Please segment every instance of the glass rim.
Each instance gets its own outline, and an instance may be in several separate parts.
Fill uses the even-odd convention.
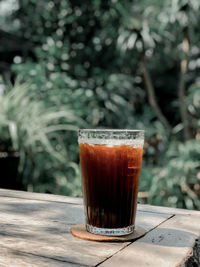
[[[144,134],[145,130],[133,129],[80,129],[77,131],[81,132],[79,131],[88,132],[134,132],[132,133],[137,132],[143,132]]]
[[[80,129],[78,133],[78,143],[80,144],[103,145],[107,145],[111,146],[116,145],[130,145],[134,147],[143,147],[145,131],[144,130],[126,129]]]

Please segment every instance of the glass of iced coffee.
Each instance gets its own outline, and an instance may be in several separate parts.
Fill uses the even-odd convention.
[[[139,180],[142,158],[144,139],[144,131],[140,130],[125,130],[83,129],[79,131],[79,137],[78,137],[83,190],[86,221],[86,230],[94,234],[116,236],[125,235],[133,232],[135,224],[135,220],[137,204],[137,199]]]

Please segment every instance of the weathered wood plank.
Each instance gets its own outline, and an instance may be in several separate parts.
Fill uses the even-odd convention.
[[[154,206],[146,204],[138,204],[138,210],[143,211],[145,211],[157,213],[174,214],[180,215],[182,214],[186,214],[199,215],[200,212],[196,210],[192,210],[182,209],[166,207],[158,206]]]
[[[59,195],[47,194],[37,193],[21,191],[16,190],[0,189],[0,196],[3,197],[10,197],[26,199],[41,200],[47,201],[60,202],[72,204],[83,204],[83,199],[81,198],[71,197]]]
[[[26,256],[30,254],[38,259],[43,258],[51,258],[60,262],[73,262],[74,264],[87,265],[96,265],[110,257],[129,244],[130,243],[104,243],[92,242],[78,239],[72,236],[70,232],[70,226],[73,224],[84,223],[83,205],[69,204],[61,202],[51,202],[43,200],[37,200],[8,197],[0,197],[0,245],[8,249],[17,251]],[[137,223],[145,228],[148,232],[170,217],[170,215],[139,211],[137,215]],[[42,263],[38,266],[43,266]],[[3,256],[3,261],[5,257]]]
[[[36,267],[40,266],[45,267],[74,267],[85,266],[83,265],[75,264],[71,262],[61,261],[56,260],[52,258],[51,259],[51,255],[45,257],[42,255],[37,255],[30,253],[26,253],[18,251],[14,249],[7,248],[2,246],[0,246],[0,253],[1,251],[0,258],[0,266],[3,267]]]
[[[144,267],[151,266],[158,267],[162,266],[163,267],[183,266],[187,259],[191,256],[193,252],[193,248],[195,244],[195,240],[200,236],[200,215],[175,215],[174,217],[166,221],[145,236],[124,249],[113,256],[100,265],[101,267],[117,266],[130,267],[128,266]]]
[[[36,193],[21,191],[14,190],[0,189],[0,196],[5,197],[10,197],[26,199],[40,200],[45,201],[60,202],[72,204],[78,204],[82,205],[83,204],[83,200],[82,198],[78,198],[65,196],[49,194]],[[143,211],[153,212],[156,213],[177,214],[197,214],[200,212],[198,211],[190,210],[173,208],[157,206],[153,206],[145,204],[138,204],[138,210]]]

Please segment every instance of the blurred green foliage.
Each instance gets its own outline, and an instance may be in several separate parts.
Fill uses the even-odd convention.
[[[5,78],[8,74],[16,75],[23,81],[29,81],[28,93],[34,103],[40,102],[45,108],[45,115],[53,108],[72,111],[75,121],[61,119],[57,125],[72,124],[79,127],[134,128],[146,129],[146,139],[140,190],[149,192],[147,202],[155,204],[195,209],[200,208],[200,154],[199,150],[200,128],[200,86],[198,77],[200,70],[199,27],[200,19],[199,15],[200,7],[200,0],[175,0],[165,1],[153,0],[147,1],[143,0],[81,1],[58,0],[28,1],[22,0],[17,2],[9,0],[11,12],[5,13],[1,18],[1,30],[0,35],[1,41],[0,54],[6,63],[0,63],[0,70]],[[59,145],[54,140],[53,146],[62,148],[65,152],[65,163],[58,160],[54,160],[48,150],[44,149],[42,153],[36,153],[34,144],[31,158],[27,155],[28,162],[32,159],[32,163],[28,163],[23,170],[23,177],[29,177],[30,181],[25,183],[35,191],[75,195],[81,195],[80,184],[80,171],[78,165],[78,158],[77,135],[75,131],[66,131],[55,131]],[[164,116],[169,123],[171,130],[167,129],[158,115],[158,111],[149,96],[147,88],[148,82],[141,69],[142,60],[146,57],[144,62],[152,84],[157,102]],[[190,135],[190,140],[184,140],[184,123],[181,116],[181,104],[187,110]],[[184,82],[183,89],[185,94],[181,103],[179,97],[180,78],[182,74]],[[182,67],[185,59],[187,70],[183,74]],[[12,45],[2,45],[12,39]],[[5,4],[6,0],[1,0],[0,5]]]
[[[77,125],[85,125],[66,104],[58,107],[46,107],[45,102],[38,99],[35,101],[33,94],[29,92],[30,83],[21,83],[17,81],[14,86],[10,85],[4,86],[4,90],[0,93],[0,104],[1,108],[0,119],[0,151],[4,151],[11,152],[18,151],[20,155],[20,161],[19,172],[22,176],[24,188],[29,188],[36,187],[38,191],[42,191],[47,190],[51,192],[53,190],[58,193],[63,191],[65,193],[67,188],[69,194],[80,194],[80,179],[79,175],[75,175],[72,182],[71,179],[72,174],[79,171],[77,164],[70,160],[62,136],[70,132],[74,133],[78,128]],[[61,175],[66,172],[69,175]],[[71,181],[68,186],[67,180]]]
[[[200,140],[196,141],[192,140],[184,144],[177,142],[172,142],[165,156],[162,161],[162,167],[155,167],[152,171],[153,180],[152,181],[149,193],[149,201],[154,204],[161,205],[168,205],[179,208],[198,209],[200,206],[200,187],[198,181],[199,180],[200,160],[199,153],[200,155]]]

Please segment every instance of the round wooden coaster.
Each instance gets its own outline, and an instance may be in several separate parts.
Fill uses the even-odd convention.
[[[78,238],[91,241],[108,242],[123,242],[132,241],[137,239],[145,235],[146,234],[146,230],[143,228],[139,226],[136,226],[134,232],[130,234],[122,236],[109,236],[92,234],[86,230],[85,225],[81,224],[79,224],[71,227],[71,231],[72,235]]]

